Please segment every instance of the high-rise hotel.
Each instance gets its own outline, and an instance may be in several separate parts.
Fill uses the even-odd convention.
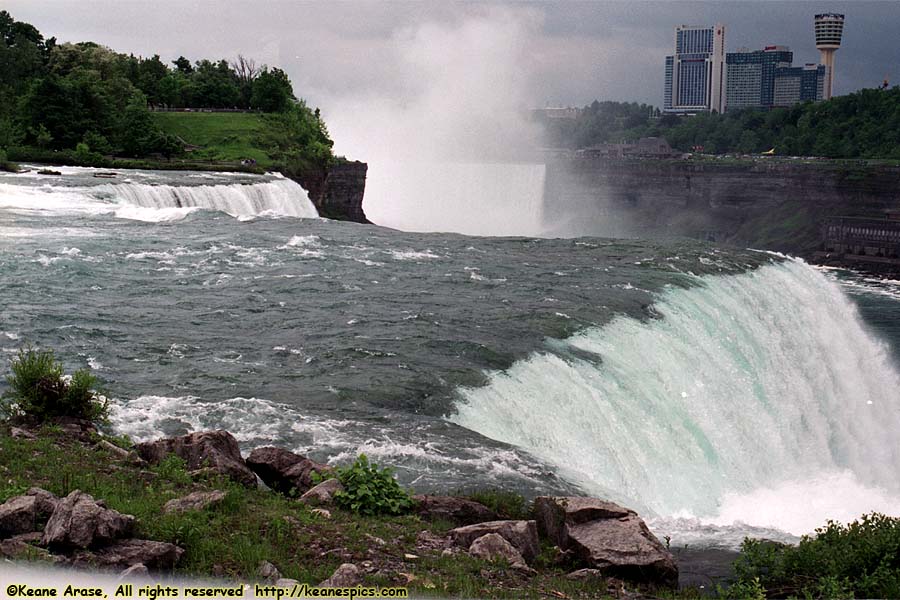
[[[702,27],[678,26],[675,30],[675,54],[666,58],[664,105],[664,111],[675,113],[694,113],[708,111],[723,112],[725,104],[725,26],[717,23],[714,27]]]
[[[816,47],[821,51],[821,64],[807,64],[801,67],[792,66],[793,54],[787,46],[770,46],[754,51],[743,49],[725,54],[724,42],[725,25],[717,24],[713,27],[690,27],[682,25],[675,28],[675,54],[666,57],[665,68],[664,112],[684,114],[752,108],[769,108],[792,105],[798,102],[823,100],[831,97],[834,73],[834,53],[840,46],[845,15],[828,13],[815,15]]]

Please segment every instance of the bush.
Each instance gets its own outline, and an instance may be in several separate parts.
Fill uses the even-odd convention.
[[[337,469],[337,476],[344,487],[343,491],[336,493],[334,497],[335,502],[339,507],[351,510],[360,514],[370,516],[382,514],[391,515],[398,515],[408,512],[414,504],[408,492],[401,487],[393,476],[392,470],[388,468],[378,469],[377,464],[369,462],[365,455],[361,454],[351,466]]]
[[[18,416],[30,417],[40,422],[56,417],[66,416],[86,419],[95,422],[105,422],[108,417],[108,401],[98,390],[98,379],[86,369],[77,370],[69,377],[64,375],[62,365],[56,360],[52,351],[40,351],[28,348],[21,350],[11,364],[12,374],[6,377],[10,388],[0,399],[0,412],[8,418]]]
[[[743,542],[741,555],[734,564],[740,582],[749,584],[757,577],[769,596],[785,597],[790,596],[835,598],[839,597],[900,598],[900,519],[872,512],[848,525],[829,521],[827,525],[816,530],[816,536],[804,536],[797,546],[784,545],[762,540],[747,539]]]

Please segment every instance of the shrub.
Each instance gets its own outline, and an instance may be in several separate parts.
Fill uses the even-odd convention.
[[[873,512],[848,525],[829,521],[827,525],[816,530],[816,536],[804,536],[796,546],[784,545],[762,540],[747,539],[743,542],[741,555],[734,564],[740,583],[750,583],[757,577],[769,596],[834,597],[900,598],[900,519]]]
[[[399,515],[409,511],[414,504],[408,492],[401,487],[393,476],[392,470],[388,468],[379,469],[376,463],[370,463],[365,455],[361,454],[351,466],[337,469],[337,476],[345,489],[335,494],[334,499],[337,506],[368,516],[383,514],[390,515]]]
[[[56,360],[51,350],[41,351],[28,348],[21,350],[11,364],[12,374],[6,377],[10,388],[0,399],[0,412],[7,417],[23,416],[33,418],[40,422],[56,417],[66,416],[86,419],[95,422],[105,422],[108,417],[108,402],[98,389],[98,379],[86,369],[75,371],[70,378],[64,375],[62,365]]]

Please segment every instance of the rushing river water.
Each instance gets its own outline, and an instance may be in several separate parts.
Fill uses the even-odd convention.
[[[572,492],[603,495],[636,508],[675,543],[736,544],[746,532],[789,540],[833,518],[851,519],[873,508],[900,515],[900,374],[900,284],[872,281],[852,274],[820,271],[794,259],[691,242],[653,242],[632,240],[505,238],[416,233],[320,220],[301,187],[281,177],[194,173],[121,172],[115,180],[97,179],[89,169],[66,168],[63,176],[0,175],[0,348],[7,359],[26,343],[55,349],[68,368],[92,367],[114,395],[113,428],[138,440],[216,427],[232,431],[245,448],[277,444],[334,463],[348,462],[361,451],[396,468],[401,481],[419,491],[502,487],[527,493]]]

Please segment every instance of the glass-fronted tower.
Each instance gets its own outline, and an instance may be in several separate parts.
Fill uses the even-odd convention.
[[[834,55],[841,43],[845,15],[834,13],[815,14],[815,30],[816,46],[821,55],[821,62],[826,69],[823,98],[827,100],[832,97],[834,73]]]
[[[724,43],[725,27],[721,23],[711,27],[700,27],[678,26],[675,30],[675,55],[666,57],[665,70],[664,111],[678,113],[723,112],[725,107],[725,60]]]

